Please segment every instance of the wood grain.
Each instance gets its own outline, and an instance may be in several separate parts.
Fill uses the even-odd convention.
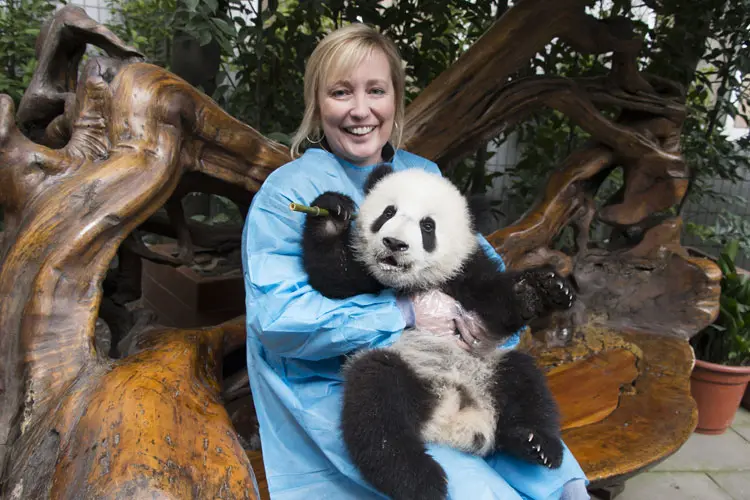
[[[684,339],[666,337],[650,332],[629,331],[620,333],[623,339],[642,350],[643,358],[638,361],[639,373],[632,390],[622,394],[617,409],[602,420],[564,431],[563,438],[573,454],[577,457],[589,479],[596,486],[618,483],[661,462],[676,452],[689,437],[697,424],[697,408],[690,394],[689,379],[694,362],[693,351]]]
[[[580,427],[600,421],[616,410],[618,406],[622,387],[633,383],[637,377],[636,359],[633,353],[624,349],[619,349],[610,352],[594,355],[584,360],[562,366],[548,372],[548,383],[560,406],[562,418],[562,426],[564,430]]]
[[[245,453],[232,443],[231,424],[216,395],[208,397],[170,391],[159,369],[174,358],[183,384],[200,386],[204,360],[221,355],[223,333],[217,329],[216,339],[202,343],[193,334],[194,346],[180,345],[167,336],[162,346],[155,339],[154,356],[162,356],[161,362],[139,357],[113,367],[105,354],[94,350],[94,328],[101,297],[101,282],[119,245],[130,232],[166,203],[184,173],[196,170],[254,193],[271,170],[289,160],[288,151],[227,114],[203,94],[162,68],[140,62],[91,58],[81,73],[69,125],[71,133],[64,148],[52,149],[27,139],[17,128],[11,98],[0,95],[0,202],[4,205],[6,227],[0,257],[0,381],[0,470],[7,470],[2,482],[3,492],[23,491],[21,498],[39,498],[48,495],[71,499],[82,491],[111,491],[115,484],[136,495],[158,490],[165,479],[177,493],[196,489],[211,497],[224,489],[238,498],[252,497]],[[110,463],[101,479],[83,472],[99,452],[86,447],[103,446],[97,439],[110,439],[129,437],[124,454],[108,455]],[[128,455],[140,452],[137,440],[149,437],[161,444],[179,434],[196,438],[180,444],[173,453],[139,462]],[[142,400],[152,428],[145,428],[144,420],[112,410],[120,401],[110,398],[123,383],[121,396]],[[209,442],[225,451],[204,463],[197,446],[207,424],[212,427]],[[42,39],[43,50],[57,51],[61,39]],[[141,464],[140,474],[117,457]],[[148,388],[149,376],[167,387]],[[88,42],[100,40],[95,22]],[[50,29],[44,33],[62,37],[65,31]],[[155,412],[168,416],[154,426]],[[56,13],[58,20],[70,14],[69,8]],[[101,428],[102,421],[114,423],[111,429]],[[86,419],[79,413],[87,408]]]

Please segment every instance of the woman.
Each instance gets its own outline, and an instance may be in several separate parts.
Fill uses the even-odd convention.
[[[451,314],[432,315],[419,297],[398,300],[391,291],[339,300],[327,299],[310,287],[301,264],[301,234],[305,215],[288,210],[289,202],[308,204],[323,191],[334,190],[348,194],[359,204],[366,175],[380,162],[390,162],[395,169],[420,168],[439,173],[435,163],[391,146],[399,143],[404,115],[404,74],[399,54],[393,43],[365,25],[357,24],[338,29],[322,40],[309,59],[305,76],[305,115],[291,147],[294,157],[305,139],[314,145],[298,158],[272,172],[253,199],[243,234],[243,264],[246,287],[248,372],[259,422],[264,461],[272,499],[353,499],[382,498],[359,475],[350,462],[337,428],[343,383],[339,372],[345,355],[357,349],[385,346],[395,341],[405,327],[417,325],[435,330],[455,328]],[[553,471],[499,455],[484,459],[443,447],[432,446],[428,449],[447,472],[451,499],[586,498],[584,474],[567,450],[562,468]],[[479,234],[481,245],[503,266],[500,257]]]

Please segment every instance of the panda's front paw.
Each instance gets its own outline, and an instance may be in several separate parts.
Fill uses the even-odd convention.
[[[546,269],[534,269],[522,272],[513,288],[521,300],[522,306],[522,316],[526,319],[544,316],[556,310],[565,310],[572,307],[576,299],[574,290],[569,281],[552,270]]]
[[[355,212],[356,207],[354,201],[349,197],[343,194],[335,192],[325,192],[316,198],[311,205],[327,210],[329,214],[325,216],[307,215],[307,224],[315,228],[318,237],[326,239],[339,236],[347,230],[351,222],[352,216]]]

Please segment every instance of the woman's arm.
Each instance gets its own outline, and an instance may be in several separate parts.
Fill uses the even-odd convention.
[[[289,175],[279,175],[268,178],[255,197],[246,221],[243,233],[243,265],[246,295],[247,323],[248,335],[257,337],[267,350],[281,356],[313,360],[335,357],[363,347],[376,347],[392,343],[407,324],[394,294],[390,289],[377,294],[365,294],[346,299],[328,299],[311,287],[302,265],[301,242],[304,214],[293,212],[288,208],[290,202],[310,202],[318,193],[311,180]]]

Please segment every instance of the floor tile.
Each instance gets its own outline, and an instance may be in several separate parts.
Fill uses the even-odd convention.
[[[732,428],[746,440],[750,443],[750,411],[749,411],[741,407],[740,408],[735,416],[732,426]]]
[[[676,453],[650,471],[738,471],[743,470],[750,471],[750,443],[732,429],[728,429],[723,435],[707,435],[694,433],[688,440]]]
[[[685,472],[651,472],[638,475],[626,481],[624,491],[617,496],[617,500],[735,500],[724,491],[709,477],[705,473]]]
[[[732,426],[750,426],[750,411],[741,407],[740,407],[737,412],[734,419]]]
[[[741,472],[713,472],[709,474],[712,479],[735,500],[746,500],[750,499],[750,472],[745,471]]]
[[[750,442],[750,425],[739,425],[741,426],[736,426],[732,428],[733,430],[741,436],[747,441]]]

